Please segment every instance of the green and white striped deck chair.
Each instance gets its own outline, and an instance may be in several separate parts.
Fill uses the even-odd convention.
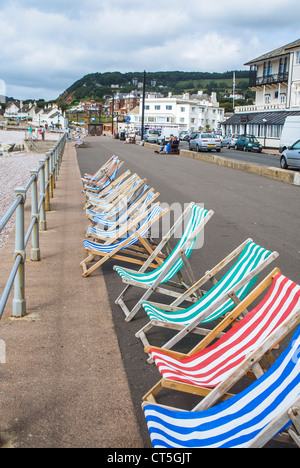
[[[125,268],[115,266],[114,269],[121,277],[123,282],[127,284],[126,288],[116,300],[116,304],[120,305],[126,316],[125,320],[128,322],[133,318],[140,309],[143,301],[148,300],[152,293],[156,291],[162,294],[173,297],[179,297],[180,293],[162,287],[161,285],[166,284],[182,289],[187,289],[189,288],[184,281],[181,271],[185,268],[191,284],[195,282],[189,260],[197,240],[204,227],[214,214],[212,210],[207,210],[199,206],[192,202],[178,219],[169,232],[162,240],[153,254],[138,272]],[[187,223],[183,233],[177,245],[160,267],[150,272],[146,272],[153,259],[162,250],[177,230],[186,220]],[[125,295],[132,286],[138,287],[147,290],[131,311],[128,308],[124,301]],[[172,280],[177,274],[180,280],[179,283]]]
[[[176,335],[161,347],[164,349],[170,349],[177,343],[190,333],[196,333],[202,335],[207,334],[209,330],[197,327],[201,324],[208,323],[223,317],[235,307],[235,305],[245,298],[256,282],[260,272],[278,257],[278,253],[269,251],[253,242],[252,239],[248,239],[213,269],[205,274],[193,287],[170,305],[158,304],[143,302],[142,305],[151,321],[139,331],[135,336],[143,341],[144,346],[149,346],[150,344],[145,334],[154,326],[167,328],[177,330]],[[205,293],[198,301],[189,308],[184,309],[176,307],[186,300],[193,292],[204,284],[233,259],[239,255],[235,263],[219,281],[214,280],[214,284],[212,288]]]

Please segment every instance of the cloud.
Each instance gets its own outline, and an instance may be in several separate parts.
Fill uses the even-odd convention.
[[[0,7],[0,48],[1,78],[6,81],[8,93],[13,95],[12,91],[22,92],[22,98],[43,97],[39,93],[44,93],[45,99],[54,99],[75,81],[88,73],[111,71],[158,71],[162,70],[209,71],[224,71],[244,68],[244,63],[270,50],[297,39],[294,32],[298,30],[298,15],[290,13],[299,11],[299,0],[286,0],[284,10],[281,0],[252,1],[246,4],[236,0],[213,0],[207,1],[191,0],[184,2],[177,0],[153,0],[149,3],[138,0],[115,0],[111,2],[100,0],[71,0],[44,2],[33,0],[4,0]]]

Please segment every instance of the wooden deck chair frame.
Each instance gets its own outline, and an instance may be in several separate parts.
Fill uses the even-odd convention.
[[[299,325],[288,346],[271,367],[247,388],[240,393],[215,406],[195,411],[183,411],[177,408],[171,408],[155,403],[145,402],[141,405],[145,413],[148,427],[154,446],[178,447],[231,447],[260,448],[273,438],[286,442],[293,442],[300,447],[300,393],[299,366],[300,332]],[[252,354],[249,359],[257,359]]]
[[[181,293],[168,289],[164,288],[160,285],[167,272],[166,269],[162,269],[162,271],[154,282],[150,285],[140,283],[140,282],[123,278],[123,282],[127,284],[126,288],[122,292],[116,300],[115,303],[121,307],[125,315],[125,321],[127,322],[131,321],[141,308],[142,303],[146,300],[156,291],[168,297],[178,298],[181,294]],[[194,275],[189,261],[185,254],[185,252],[204,228],[206,224],[211,218],[214,213],[211,209],[194,232],[192,234],[167,266],[169,271],[181,257],[183,264],[181,270],[184,268],[188,277],[188,280],[191,284],[195,283]],[[174,224],[173,226],[163,239],[146,263],[142,267],[139,271],[139,273],[146,272],[147,268],[152,262],[152,257],[155,258],[157,254],[162,252],[164,248],[176,231],[191,214],[192,208],[196,204],[192,202]],[[124,300],[125,296],[131,287],[136,287],[146,289],[146,291],[130,312]],[[179,276],[179,282],[171,281],[166,283],[176,288],[188,290],[190,286],[184,281],[182,274],[175,273]],[[127,268],[126,268],[121,268],[130,273],[137,273]],[[191,297],[191,301],[193,302],[195,298]]]
[[[80,263],[83,269],[82,277],[86,277],[110,259],[118,260],[139,265],[143,265],[148,258],[153,252],[153,248],[144,236],[142,238],[142,233],[150,230],[152,225],[168,212],[168,208],[166,208],[145,224],[142,224],[138,230],[134,232],[127,238],[123,242],[119,242],[117,246],[110,252],[106,253],[88,249],[84,250],[89,253],[88,257]],[[140,247],[136,247],[135,245],[128,246],[129,243],[136,238],[140,241]],[[158,263],[152,263],[152,268],[157,268],[163,260],[158,257],[154,260]],[[95,263],[89,268],[86,265],[98,257],[101,259]],[[155,207],[158,204],[154,204]]]
[[[167,378],[163,378],[143,396],[143,401],[156,402],[155,398],[162,389],[165,388],[200,396],[205,398],[192,411],[200,411],[216,404],[219,400],[223,400],[233,396],[227,391],[251,369],[251,374],[258,378],[264,373],[265,369],[260,363],[263,357],[270,366],[276,361],[271,350],[292,330],[300,324],[300,308],[291,313],[289,317],[258,346],[256,350],[246,357],[244,361],[236,368],[226,380],[213,388],[203,387],[190,383],[182,382]],[[187,354],[180,353],[170,350],[163,350],[164,353],[175,359],[181,359],[195,354],[211,345],[215,340],[221,336],[228,327],[234,326],[237,320],[242,316],[246,316],[248,312],[247,309],[272,283],[274,279],[281,271],[276,268],[238,305],[195,347]],[[147,347],[143,350],[149,355],[150,350],[162,350],[161,348],[153,347]]]
[[[236,305],[240,302],[236,294],[241,289],[260,273],[264,269],[269,265],[279,256],[278,252],[274,251],[258,266],[249,273],[230,290],[226,294],[222,295],[210,306],[203,312],[195,317],[188,325],[183,325],[155,320],[150,320],[142,329],[137,332],[135,336],[141,340],[144,346],[151,346],[146,335],[147,332],[153,327],[158,327],[176,330],[177,332],[173,338],[172,338],[161,347],[164,349],[170,349],[190,333],[200,334],[206,336],[210,330],[198,326],[202,322],[230,298]],[[153,303],[148,301],[148,303],[167,311],[175,312],[185,310],[177,306],[198,289],[210,279],[215,283],[216,282],[215,275],[220,271],[231,261],[241,253],[248,242],[252,242],[252,239],[248,239],[243,243],[215,267],[208,272],[187,291],[184,293],[170,305]],[[152,362],[151,357],[148,362]]]

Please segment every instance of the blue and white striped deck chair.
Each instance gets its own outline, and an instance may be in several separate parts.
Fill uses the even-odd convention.
[[[163,239],[153,254],[154,258],[162,250],[169,240],[183,223],[186,222],[186,226],[182,235],[177,245],[160,267],[150,272],[146,272],[149,264],[152,263],[152,256],[138,272],[117,266],[114,267],[115,271],[120,275],[124,283],[128,285],[117,299],[115,304],[119,304],[126,316],[125,320],[128,322],[135,316],[140,309],[143,301],[148,300],[153,292],[157,291],[170,297],[177,297],[181,294],[172,290],[163,288],[162,285],[169,284],[181,289],[189,289],[181,273],[179,284],[173,280],[185,267],[191,283],[195,282],[189,262],[189,260],[196,242],[208,221],[210,220],[214,213],[199,206],[192,202],[178,219],[167,235]],[[147,290],[131,311],[128,308],[124,301],[125,295],[132,286],[145,289]]]
[[[144,209],[148,208],[149,204],[154,202],[159,196],[159,192],[155,193],[153,187],[147,191],[147,189],[136,199],[134,201],[129,207],[124,205],[124,210],[119,207],[110,215],[105,214],[95,215],[93,221],[96,225],[106,227],[109,229],[112,229],[126,221],[131,215],[133,213],[139,208]]]
[[[137,229],[140,224],[151,210],[151,207],[146,207],[135,211],[135,215],[131,217],[128,216],[128,212],[124,213],[124,218],[122,224],[119,224],[117,229],[105,230],[95,227],[89,226],[87,230],[86,237],[94,237],[95,241],[99,240],[103,241],[107,245],[113,243],[125,237],[126,234],[133,232],[133,230]],[[148,205],[152,202],[150,201]]]
[[[217,405],[202,411],[179,411],[174,408],[168,408],[157,404],[143,403],[143,408],[153,447],[160,448],[260,448],[279,434],[285,431],[300,448],[300,327],[298,327],[289,345],[272,366],[261,377],[240,393]]]
[[[126,196],[130,190],[140,182],[141,182],[141,178],[136,174],[134,174],[113,189],[106,193],[106,195],[100,198],[93,197],[89,197],[89,198],[86,204],[86,208],[90,209],[96,213],[97,213],[97,209],[99,213],[104,212],[110,209],[110,205],[113,204],[120,199]]]
[[[84,242],[85,251],[90,255],[79,264],[83,267],[83,277],[87,277],[109,259],[114,259],[136,264],[143,265],[147,258],[152,254],[153,250],[147,241],[145,237],[155,222],[159,220],[162,216],[168,212],[168,208],[162,209],[157,202],[151,207],[150,211],[139,227],[131,234],[125,238],[113,244],[107,245],[86,240],[82,241]],[[89,268],[87,268],[87,264],[94,260],[97,256],[103,257]],[[142,244],[137,247],[136,249],[136,244]],[[154,268],[158,265],[153,265]]]
[[[269,251],[248,239],[240,246],[213,269],[205,274],[197,283],[169,306],[164,304],[156,304],[148,302],[143,302],[142,305],[151,321],[135,335],[143,342],[144,346],[150,345],[145,333],[154,326],[167,328],[177,330],[176,335],[161,347],[165,349],[170,349],[177,343],[190,333],[206,334],[208,330],[204,330],[198,327],[200,323],[203,324],[208,323],[223,317],[234,308],[235,304],[244,299],[254,285],[258,278],[260,272],[278,257],[278,253]],[[204,293],[200,299],[190,307],[185,309],[176,307],[187,299],[192,292],[210,279],[214,277],[214,274],[239,255],[239,257],[228,271],[219,281],[215,281],[214,285],[211,289]]]
[[[124,206],[127,206],[130,201],[134,199],[136,193],[140,191],[141,187],[145,185],[146,179],[141,179],[138,177],[133,177],[124,187],[117,191],[108,199],[102,200],[99,203],[95,204],[90,208],[86,209],[86,214],[92,221],[95,216],[104,212],[107,213],[111,212],[117,208],[118,206],[121,211]]]
[[[141,214],[147,210],[150,204],[154,202],[159,195],[159,193],[154,193],[153,189],[148,190],[148,186],[144,185],[142,191],[132,204],[124,204],[125,211],[122,213],[116,212],[121,215],[117,218],[114,217],[107,219],[98,216],[94,216],[93,220],[96,224],[87,228],[86,236],[102,240],[115,237],[119,235],[124,236],[120,232],[124,225],[128,230],[129,221],[133,221]],[[105,226],[107,229],[103,229]]]

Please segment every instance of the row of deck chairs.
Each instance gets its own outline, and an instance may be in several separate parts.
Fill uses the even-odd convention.
[[[262,280],[263,270],[278,258],[279,253],[270,251],[248,239],[196,281],[189,261],[198,238],[214,213],[191,202],[166,235],[156,244],[149,235],[149,229],[168,211],[162,209],[157,201],[159,194],[142,179],[128,171],[118,178],[116,174],[123,163],[115,155],[94,175],[85,175],[84,190],[86,197],[86,213],[92,224],[88,227],[84,246],[88,256],[81,264],[85,278],[106,261],[119,260],[139,266],[139,270],[114,265],[114,269],[126,287],[115,301],[123,311],[126,322],[133,320],[137,313],[143,313],[150,320],[135,336],[142,341],[149,363],[156,365],[160,377],[156,385],[144,395],[142,405],[153,447],[158,448],[227,447],[262,447],[273,437],[300,445],[300,286],[285,276],[276,267]],[[198,402],[187,411],[176,407],[171,399],[175,391],[184,392],[188,401],[191,394]],[[140,298],[131,310],[125,302],[128,290],[140,291]],[[272,352],[283,339],[293,333],[290,343],[277,359]],[[228,392],[245,377],[253,382],[237,395]],[[150,344],[152,328],[160,329],[160,337],[164,344],[159,348]],[[180,226],[184,226],[183,233],[173,250],[169,242]],[[164,303],[151,302],[154,292],[163,295]],[[187,351],[188,344],[193,342],[192,348]],[[205,289],[209,281],[212,286]]]

